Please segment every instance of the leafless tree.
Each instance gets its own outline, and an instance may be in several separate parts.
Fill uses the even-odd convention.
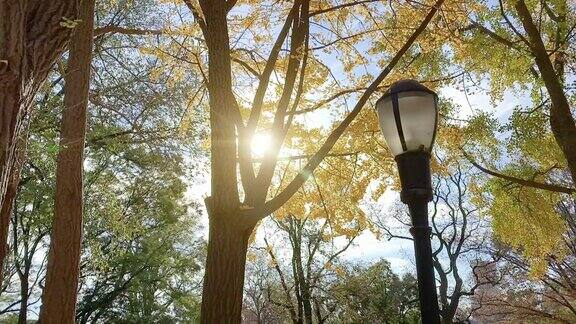
[[[336,305],[330,302],[328,287],[335,278],[335,266],[344,252],[353,244],[355,236],[345,237],[337,243],[331,238],[330,221],[313,219],[306,217],[300,219],[291,215],[281,220],[273,220],[276,229],[272,234],[268,233],[264,238],[260,250],[265,250],[277,283],[275,287],[268,286],[266,289],[269,302],[285,310],[288,314],[293,323],[325,323],[336,309]],[[290,245],[282,244],[289,241]]]
[[[467,172],[467,167],[456,161],[455,165],[449,167],[447,171],[433,176],[433,187],[434,197],[432,201],[431,220],[433,251],[433,261],[438,283],[438,294],[441,313],[443,323],[451,323],[455,320],[465,320],[471,317],[471,310],[462,308],[463,299],[474,295],[478,288],[484,285],[494,283],[492,277],[488,277],[483,269],[498,260],[483,252],[483,247],[491,244],[490,222],[479,215],[479,208],[470,203],[468,182],[473,175]],[[376,224],[388,239],[414,240],[406,231],[411,227],[410,217],[402,206],[396,204],[390,220],[387,214],[378,215]],[[468,272],[472,278],[472,284],[466,284]]]
[[[567,199],[560,202],[557,207],[567,226],[567,231],[563,236],[563,251],[548,257],[548,266],[546,272],[537,277],[532,275],[530,265],[521,252],[512,249],[497,242],[491,246],[484,247],[485,251],[499,260],[494,269],[497,277],[501,279],[496,287],[488,291],[488,293],[475,301],[478,308],[475,312],[475,317],[484,319],[494,322],[506,322],[518,320],[533,321],[547,320],[562,323],[573,323],[576,319],[576,222],[575,203],[573,199]]]

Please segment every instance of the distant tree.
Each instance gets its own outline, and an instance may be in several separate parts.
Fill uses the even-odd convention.
[[[576,320],[576,286],[574,282],[576,275],[575,241],[574,206],[564,202],[558,207],[559,212],[563,215],[569,230],[563,235],[563,241],[568,250],[559,250],[547,258],[544,271],[535,267],[522,252],[503,244],[492,244],[484,247],[485,252],[492,254],[497,263],[492,264],[489,276],[494,283],[489,287],[483,289],[479,296],[474,297],[475,308],[474,317],[493,322],[514,322],[520,320],[525,322],[544,321],[571,323]]]
[[[358,264],[345,266],[338,279],[330,289],[330,293],[333,297],[335,305],[334,320],[329,322],[348,323],[420,323],[418,304],[417,283],[415,278],[408,273],[401,277],[392,272],[389,262],[382,260],[375,263],[367,265]]]
[[[281,283],[276,280],[276,270],[270,264],[268,254],[265,250],[251,248],[249,253],[250,259],[247,264],[246,275],[246,281],[243,308],[243,322],[256,324],[279,323],[291,320],[289,315],[285,308],[276,304],[271,300],[271,296],[281,294]]]
[[[333,231],[329,220],[319,220],[308,217],[298,218],[292,215],[288,215],[282,219],[274,221],[276,227],[279,231],[271,235],[265,235],[263,247],[267,252],[272,266],[280,283],[281,293],[269,297],[270,301],[279,306],[285,308],[293,323],[324,323],[330,318],[335,309],[332,304],[326,302],[331,298],[324,292],[336,278],[341,255],[351,246],[355,238],[363,230],[357,230],[354,235],[345,236]],[[280,242],[290,242],[289,247]]]

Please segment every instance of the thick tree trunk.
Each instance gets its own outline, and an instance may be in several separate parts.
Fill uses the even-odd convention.
[[[92,51],[93,35],[94,0],[84,0],[81,9],[81,22],[76,28],[70,47],[70,55],[67,72],[65,78],[65,95],[64,100],[65,108],[62,119],[60,147],[57,163],[55,206],[45,286],[42,297],[42,307],[40,317],[41,323],[73,323],[75,318],[75,309],[77,293],[82,233],[83,195],[83,164],[86,129],[86,112],[88,97]]]
[[[7,250],[7,218],[12,208],[14,192],[8,192],[13,178],[18,182],[19,174],[14,174],[15,167],[18,138],[26,135],[23,131],[22,123],[27,115],[34,95],[40,85],[46,77],[54,61],[60,56],[68,41],[70,34],[70,29],[60,24],[67,19],[73,22],[77,15],[77,7],[79,0],[30,1],[22,0],[0,0],[0,69],[0,207],[1,211],[0,228],[0,264],[2,264]]]
[[[2,19],[0,23],[0,65],[0,190],[0,201],[3,209],[10,209],[10,206],[5,206],[5,194],[11,178],[17,141],[21,122],[25,113],[26,108],[23,100],[25,96],[24,89],[27,84],[24,75],[27,67],[25,63],[26,50],[24,33],[26,13],[25,6],[9,0],[0,1],[0,15]]]
[[[17,140],[21,133],[22,122],[27,113],[36,90],[46,77],[53,63],[60,55],[65,47],[70,35],[70,29],[61,24],[65,21],[73,21],[77,16],[77,7],[79,0],[26,1],[22,0],[0,0],[0,58],[0,205],[4,206],[4,196],[10,180],[12,167],[14,162]]]
[[[208,49],[208,82],[210,113],[211,141],[211,197],[205,201],[209,216],[209,238],[201,308],[201,323],[241,323],[241,317],[245,264],[248,241],[256,222],[250,222],[241,215],[237,179],[237,169],[236,124],[240,116],[235,114],[237,110],[232,85],[230,48],[227,21],[228,2],[223,0],[199,0],[203,15],[195,14],[202,27]]]
[[[256,224],[247,224],[240,221],[239,215],[224,214],[210,216],[209,242],[204,281],[201,314],[201,323],[210,324],[241,323],[242,302],[246,256],[249,238]]]
[[[19,127],[17,121],[21,119],[18,113],[20,106],[17,102],[20,100],[18,89],[12,86],[8,86],[0,84],[0,101],[2,118],[1,123],[0,138],[2,150],[0,158],[0,194],[3,209],[10,210],[10,196],[6,195],[9,185],[13,168],[16,146],[16,142],[15,138],[19,132]],[[17,84],[19,80],[9,81]]]

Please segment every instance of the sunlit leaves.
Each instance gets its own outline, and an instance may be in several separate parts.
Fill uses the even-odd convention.
[[[557,212],[556,206],[562,197],[558,194],[532,188],[513,188],[504,185],[496,180],[493,185],[496,189],[492,191],[494,198],[490,211],[493,218],[493,228],[497,238],[517,249],[521,250],[530,263],[533,276],[541,276],[547,269],[547,260],[551,255],[561,260],[565,254],[563,242],[563,236],[566,229],[564,221]]]

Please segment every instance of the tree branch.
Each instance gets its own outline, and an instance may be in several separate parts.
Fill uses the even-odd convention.
[[[376,2],[381,1],[379,0],[360,0],[362,1],[357,1],[334,6],[332,7],[317,10],[310,13],[310,17],[314,16],[333,11],[344,8],[361,4]]]
[[[531,49],[552,103],[550,111],[550,125],[556,141],[562,150],[567,162],[574,183],[576,184],[576,124],[561,80],[563,76],[559,76],[552,63],[542,40],[540,32],[532,19],[530,12],[523,0],[516,2],[515,8],[527,34],[530,42],[528,43]]]
[[[342,122],[328,137],[322,146],[312,157],[304,168],[300,172],[287,186],[283,191],[266,203],[263,207],[256,210],[258,212],[257,217],[265,217],[280,208],[286,201],[292,197],[310,176],[316,167],[321,163],[324,158],[330,151],[340,137],[359,113],[369,98],[375,91],[379,85],[395,66],[418,37],[426,28],[428,24],[432,19],[444,0],[438,0],[418,27],[402,47],[394,56],[378,77],[374,80],[360,98],[353,109]]]
[[[116,26],[111,25],[109,26],[101,27],[94,29],[94,37],[98,37],[104,34],[114,34],[135,35],[160,35],[166,32],[165,31],[156,29],[148,29],[132,28]]]
[[[550,184],[543,183],[535,181],[518,178],[500,173],[486,168],[482,166],[473,160],[467,153],[463,151],[464,155],[468,160],[471,164],[483,172],[496,177],[524,186],[536,188],[550,191],[563,193],[570,194],[576,192],[576,189]]]

